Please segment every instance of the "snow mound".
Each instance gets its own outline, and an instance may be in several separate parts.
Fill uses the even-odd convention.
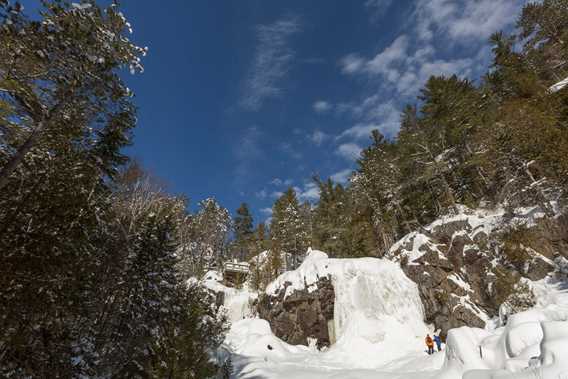
[[[286,343],[272,334],[269,323],[265,320],[259,319],[243,319],[234,323],[225,340],[225,345],[234,353],[245,356],[281,359],[287,356],[309,350],[306,346],[293,346]]]
[[[450,330],[448,334],[444,372],[452,372],[456,375],[463,373],[463,379],[480,379],[503,378],[517,379],[532,378],[561,378],[568,377],[568,296],[568,285],[564,282],[551,283],[547,281],[532,283],[539,297],[539,306],[527,311],[511,315],[506,326],[491,331],[465,327]]]
[[[289,295],[295,290],[307,290],[311,292],[317,289],[318,278],[330,277],[335,292],[334,315],[334,329],[336,342],[326,354],[330,360],[341,359],[347,365],[363,368],[371,368],[406,355],[410,348],[413,352],[422,347],[424,336],[432,331],[424,323],[424,311],[416,284],[407,277],[398,264],[385,260],[373,258],[341,259],[331,259],[321,251],[309,250],[307,257],[298,269],[284,273],[268,286],[266,290],[267,294],[274,295],[279,291],[286,287],[285,297]]]

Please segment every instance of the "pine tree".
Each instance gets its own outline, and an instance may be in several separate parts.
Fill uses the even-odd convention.
[[[297,199],[294,189],[290,188],[275,202],[273,209],[273,215],[270,229],[271,237],[271,249],[276,261],[280,260],[279,256],[284,253],[286,257],[285,267],[288,269],[293,269],[299,265],[309,246],[310,238],[309,227],[305,210],[303,211]]]
[[[235,233],[235,240],[240,260],[245,260],[250,257],[252,239],[254,234],[253,227],[253,218],[249,211],[247,203],[242,203],[236,212],[237,214],[233,222]]]

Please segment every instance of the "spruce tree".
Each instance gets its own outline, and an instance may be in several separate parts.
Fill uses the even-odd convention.
[[[237,215],[235,217],[233,222],[235,234],[235,240],[237,247],[240,260],[247,260],[250,256],[250,249],[254,232],[253,227],[253,218],[246,203],[242,203],[240,207],[236,210]]]

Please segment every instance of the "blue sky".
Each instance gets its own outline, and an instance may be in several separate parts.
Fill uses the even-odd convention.
[[[193,204],[207,197],[214,197],[232,212],[244,201],[250,204],[258,221],[266,220],[275,197],[288,186],[295,186],[302,200],[317,201],[317,192],[311,180],[313,174],[345,181],[361,148],[368,144],[370,131],[376,128],[391,138],[397,133],[399,113],[405,103],[414,103],[419,89],[430,75],[451,74],[476,78],[487,68],[491,53],[486,40],[493,31],[512,27],[524,0],[518,0],[309,0],[266,1],[260,0],[170,0],[166,2],[122,0],[122,9],[135,30],[132,39],[141,46],[148,46],[149,52],[143,62],[145,73],[133,76],[125,74],[125,79],[134,91],[139,113],[134,146],[127,151],[169,184],[170,191],[187,195]],[[23,0],[24,6],[34,8],[39,1]]]

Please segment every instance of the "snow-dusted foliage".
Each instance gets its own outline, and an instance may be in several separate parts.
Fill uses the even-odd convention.
[[[228,237],[231,230],[231,218],[228,210],[220,205],[214,198],[209,198],[199,203],[199,209],[197,213],[186,218],[185,222],[179,232],[181,243],[177,253],[180,258],[180,269],[186,278],[193,276],[200,276],[204,271],[219,265],[224,257]]]

